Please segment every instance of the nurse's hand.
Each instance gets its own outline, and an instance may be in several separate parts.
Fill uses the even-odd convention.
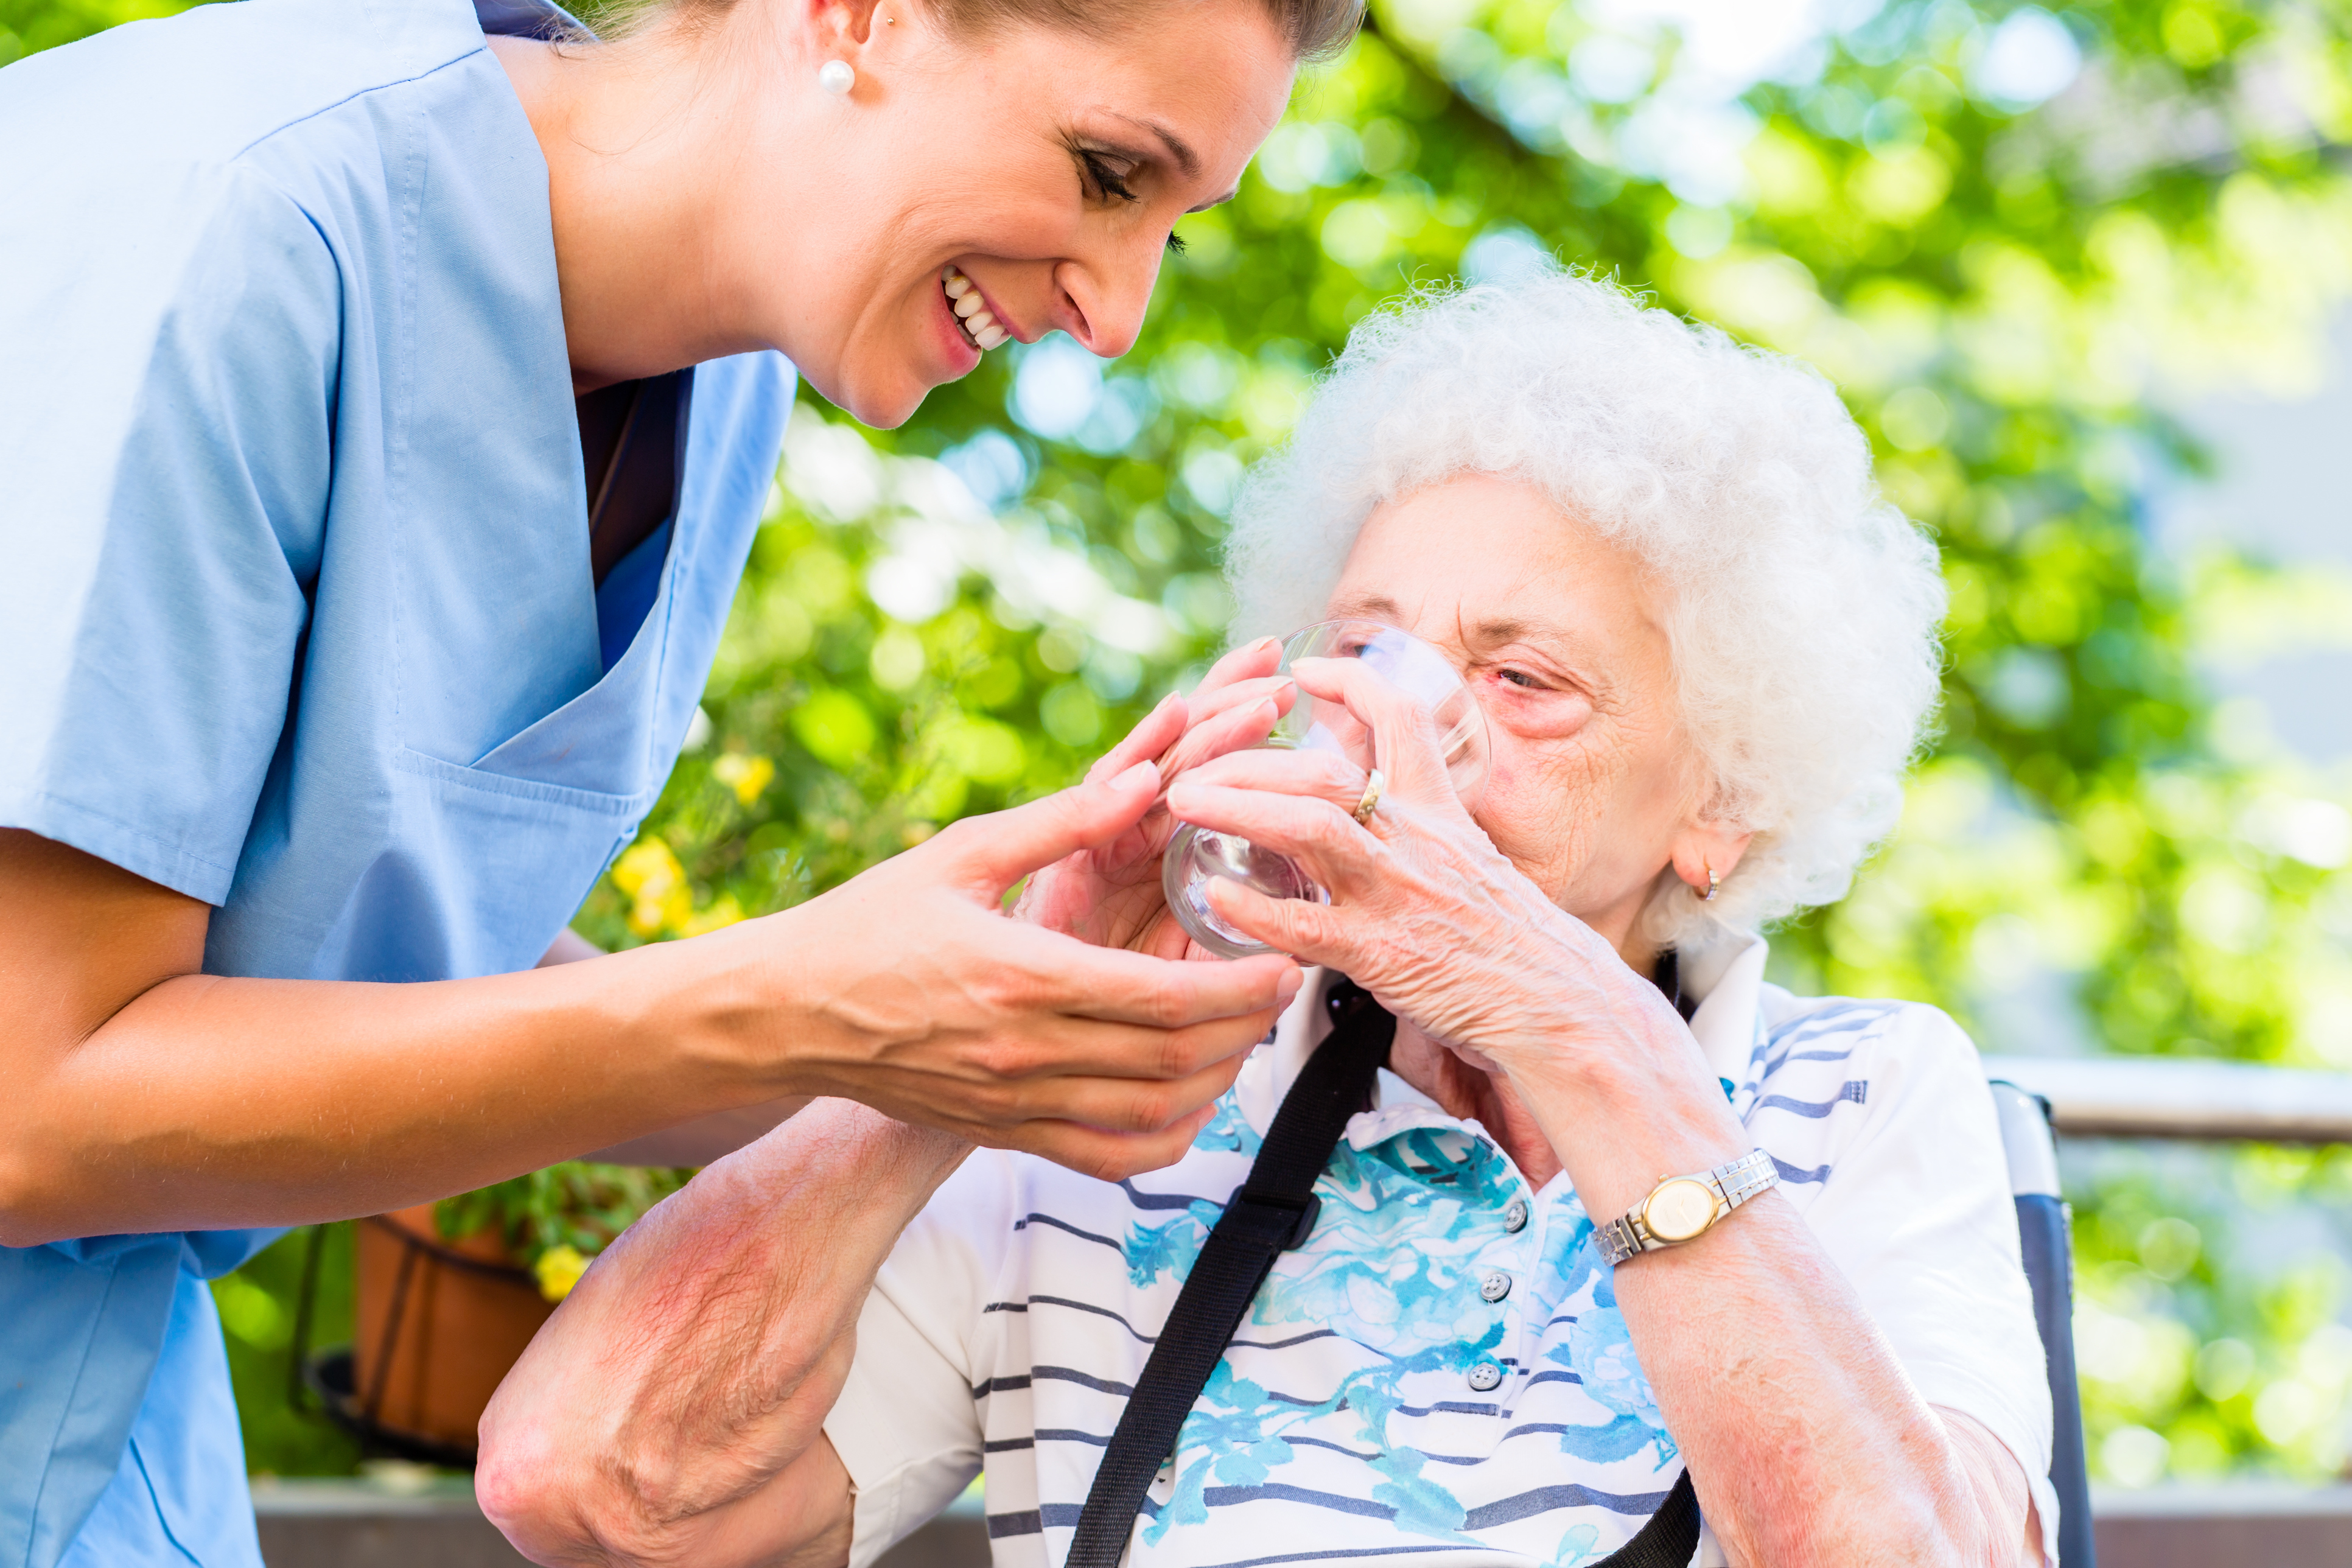
[[[1119,947],[1163,958],[1213,958],[1189,940],[1169,913],[1160,881],[1162,853],[1178,827],[1162,794],[1133,827],[1106,844],[1081,848],[1032,876],[1014,910],[1018,918],[1102,946]],[[1190,696],[1171,695],[1087,773],[1089,783],[1114,777],[1140,761],[1156,759],[1163,791],[1187,771],[1224,754],[1260,744],[1297,694],[1292,682],[1275,674],[1280,661],[1281,640],[1269,637],[1230,652],[1217,662]]]
[[[1302,981],[1297,965],[1277,955],[1229,963],[1186,963],[1104,946],[1007,916],[1005,894],[1032,873],[1134,836],[1160,797],[1160,770],[1149,760],[1018,808],[963,821],[811,902],[683,944],[721,965],[710,977],[728,992],[709,999],[714,1016],[733,1019],[738,1040],[767,1061],[776,1092],[835,1095],[984,1144],[1029,1150],[1090,1174],[1113,1179],[1174,1162]]]

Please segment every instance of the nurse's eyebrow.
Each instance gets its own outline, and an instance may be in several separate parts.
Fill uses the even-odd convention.
[[[1187,143],[1160,123],[1114,112],[1114,117],[1149,131],[1160,140],[1181,174],[1189,178],[1197,175],[1201,167],[1199,156]]]

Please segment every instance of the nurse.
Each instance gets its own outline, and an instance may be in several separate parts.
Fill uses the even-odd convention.
[[[1001,893],[1025,874],[1131,826],[1157,794],[1148,764],[954,830],[814,901],[705,937],[583,962],[563,922],[655,801],[688,724],[764,500],[797,374],[864,421],[893,426],[999,343],[1058,329],[1105,356],[1129,346],[1177,216],[1223,199],[1284,107],[1297,62],[1345,40],[1357,0],[679,0],[603,44],[521,0],[247,0],[121,28],[0,71],[0,1561],[34,1565],[258,1564],[222,1347],[205,1287],[289,1225],[413,1204],[593,1150],[708,1159],[824,1093],[1114,1175],[1171,1159],[1298,982],[1287,961],[1177,965],[1002,918]],[[1150,757],[1204,714],[1173,702],[1125,751]]]

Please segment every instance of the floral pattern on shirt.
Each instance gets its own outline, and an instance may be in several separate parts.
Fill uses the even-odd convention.
[[[1525,1252],[1505,1216],[1528,1186],[1492,1142],[1446,1123],[1410,1126],[1360,1152],[1343,1140],[1317,1183],[1321,1212],[1307,1244],[1280,1258],[1245,1320],[1236,1348],[1283,1349],[1305,1328],[1315,1352],[1256,1359],[1253,1366],[1280,1369],[1282,1381],[1237,1374],[1233,1351],[1220,1363],[1178,1437],[1174,1485],[1141,1533],[1147,1546],[1210,1520],[1211,1493],[1280,1487],[1305,1448],[1350,1452],[1373,1474],[1367,1499],[1409,1535],[1472,1545],[1472,1510],[1446,1479],[1462,1459],[1416,1447],[1397,1421],[1431,1413],[1409,1403],[1433,1376],[1459,1381],[1481,1362],[1509,1360],[1507,1315],[1480,1293],[1500,1251]],[[1622,1321],[1581,1204],[1564,1188],[1552,1198],[1532,1268],[1511,1281],[1513,1317],[1539,1327],[1566,1326],[1566,1339],[1538,1333],[1540,1367],[1581,1388],[1584,1420],[1548,1421],[1562,1455],[1592,1466],[1637,1462],[1646,1486],[1678,1458]],[[1136,1287],[1186,1278],[1221,1211],[1198,1200],[1166,1220],[1131,1222],[1121,1246]],[[1229,1095],[1194,1146],[1256,1153]],[[1563,1530],[1548,1560],[1563,1567],[1597,1556],[1602,1531],[1588,1519]],[[1486,1397],[1500,1405],[1525,1391],[1531,1366]]]

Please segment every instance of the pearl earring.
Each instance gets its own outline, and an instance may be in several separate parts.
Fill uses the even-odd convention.
[[[817,82],[826,93],[838,97],[846,95],[855,82],[856,73],[847,61],[833,59],[824,63],[817,71]]]

